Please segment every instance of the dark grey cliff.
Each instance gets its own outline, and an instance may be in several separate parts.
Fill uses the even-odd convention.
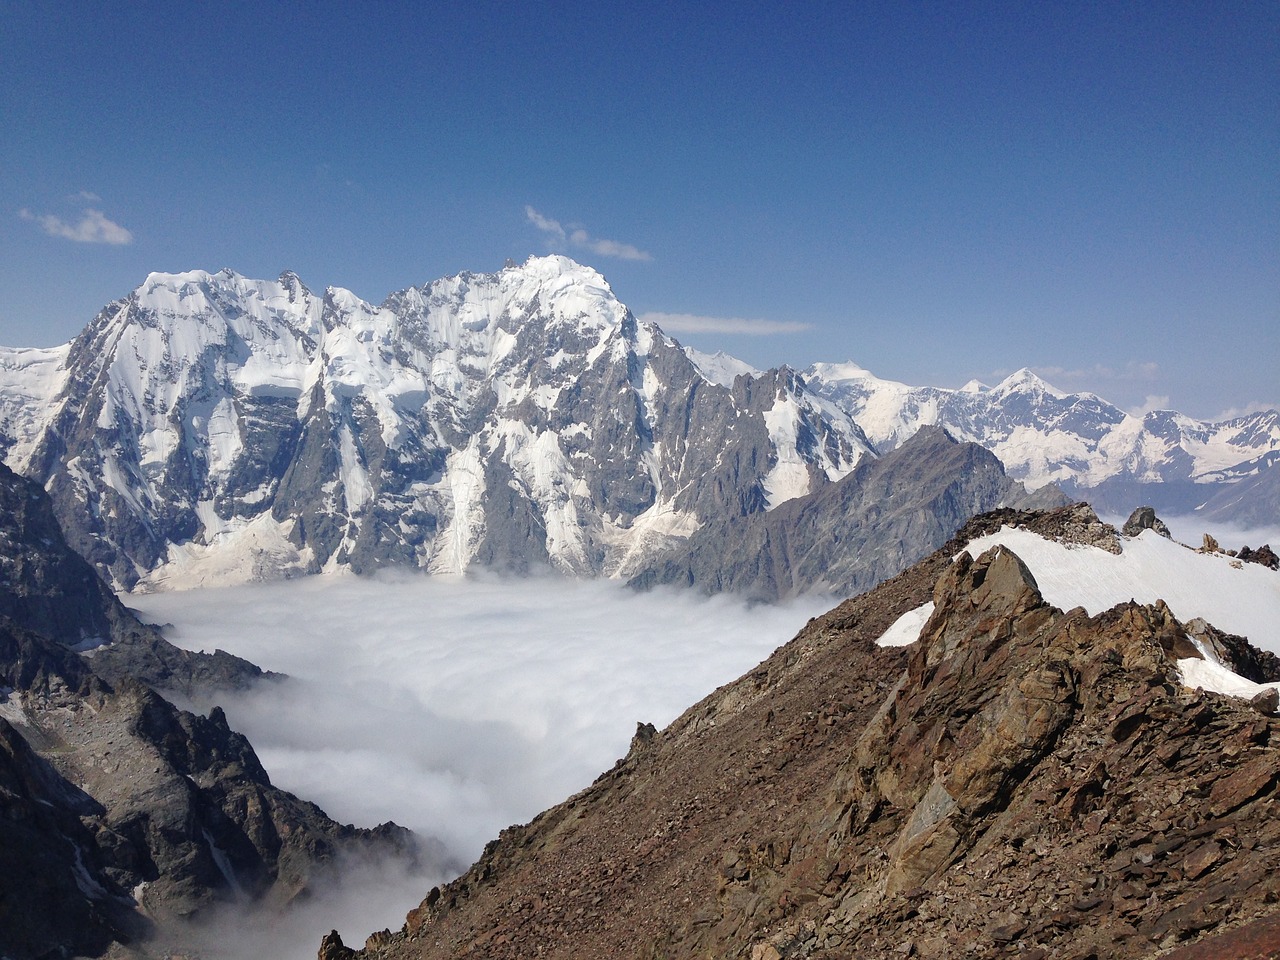
[[[666,584],[693,586],[707,593],[736,592],[759,600],[776,600],[808,591],[854,595],[901,571],[942,545],[973,515],[1003,506],[1060,505],[1065,499],[1051,491],[1028,495],[1020,484],[1008,478],[996,457],[976,444],[955,442],[942,428],[927,427],[880,459],[863,461],[850,475],[771,511],[710,523],[630,581],[636,587]]]

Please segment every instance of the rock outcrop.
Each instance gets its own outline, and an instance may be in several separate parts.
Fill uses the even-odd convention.
[[[1166,606],[1126,603],[1096,616],[1045,604],[1027,567],[1004,547],[951,561],[966,541],[1007,523],[1050,533],[1088,526],[1078,506],[1037,518],[1007,510],[976,520],[944,548],[899,576],[819,618],[747,676],[718,690],[629,754],[589,788],[527,824],[505,830],[465,876],[430,893],[400,931],[377,933],[355,952],[331,934],[320,952],[326,958],[493,957],[737,957],[754,959],[869,957],[1143,957],[1220,935],[1255,940],[1280,913],[1280,721],[1243,701],[1182,687],[1175,661],[1196,648]],[[935,603],[916,644],[882,649],[875,642],[904,612]],[[1230,655],[1230,644],[1203,624],[1196,628]]]
[[[1172,535],[1167,526],[1156,514],[1155,508],[1149,506],[1140,506],[1134,510],[1123,526],[1121,532],[1125,537],[1135,537],[1145,530],[1152,530],[1159,535],[1171,539]]]
[[[1272,549],[1269,544],[1264,544],[1261,548],[1251,549],[1247,545],[1243,546],[1237,555],[1238,559],[1245,562],[1257,563],[1273,570],[1280,569],[1280,558]]]

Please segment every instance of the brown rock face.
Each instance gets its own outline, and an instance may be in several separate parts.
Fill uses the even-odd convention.
[[[1265,544],[1256,550],[1243,546],[1237,556],[1240,560],[1259,564],[1273,570],[1280,569],[1280,558],[1272,549],[1269,544]]]
[[[582,792],[525,826],[508,828],[464,877],[429,894],[399,932],[376,934],[355,957],[634,957],[639,958],[1142,957],[1236,931],[1275,929],[1256,922],[1280,913],[1279,722],[1242,702],[1182,689],[1171,658],[1185,631],[1165,606],[1122,605],[1095,617],[1047,606],[1022,561],[1003,548],[951,563],[955,542],[911,570],[820,618],[753,672],[696,705]],[[898,616],[932,598],[936,608],[916,645],[879,649],[874,642]],[[968,529],[968,535],[1018,518],[1000,514]],[[1076,530],[1082,518],[1066,510],[1055,523]],[[349,956],[331,936],[324,957]]]

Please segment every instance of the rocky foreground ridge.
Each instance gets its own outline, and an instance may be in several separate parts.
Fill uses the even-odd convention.
[[[744,958],[993,957],[1254,957],[1275,946],[1280,910],[1280,726],[1273,696],[1255,704],[1182,686],[1176,660],[1201,655],[1192,636],[1255,681],[1278,680],[1275,661],[1200,621],[1182,625],[1164,605],[1123,604],[1096,616],[1046,605],[1027,567],[1005,547],[951,561],[967,541],[1008,524],[1104,547],[1116,534],[1084,507],[1033,515],[1002,511],[971,521],[958,538],[916,566],[819,618],[752,672],[693,706],[665,731],[640,726],[629,754],[588,788],[524,826],[508,828],[462,878],[430,893],[400,931],[375,934],[356,952],[331,935],[320,948],[321,960],[447,957],[740,957]],[[933,600],[935,609],[912,646],[880,648],[875,641],[903,614]]]
[[[41,488],[0,466],[0,956],[16,959],[68,956],[159,956],[173,944],[190,945],[197,925],[220,905],[281,910],[333,873],[341,857],[418,857],[418,841],[394,824],[366,831],[334,823],[319,808],[273,786],[248,740],[231,730],[220,708],[203,717],[177,708],[140,677],[169,689],[210,694],[218,688],[270,681],[253,665],[225,654],[207,656],[178,650],[134,618],[65,543]]]

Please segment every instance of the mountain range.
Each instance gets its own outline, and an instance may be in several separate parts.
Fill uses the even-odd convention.
[[[855,365],[818,363],[804,373],[809,388],[851,415],[880,452],[898,444],[924,424],[940,424],[958,439],[975,441],[997,455],[1011,475],[1034,488],[1053,482],[1074,498],[1086,499],[1097,508],[1123,514],[1139,503],[1150,503],[1163,511],[1183,513],[1199,509],[1241,479],[1267,474],[1280,458],[1280,415],[1274,409],[1216,422],[1203,422],[1166,409],[1133,415],[1090,393],[1068,394],[1056,389],[1027,369],[1018,370],[993,388],[974,381],[957,390],[908,386],[878,378]],[[1244,506],[1235,511],[1219,503],[1213,515],[1221,521],[1245,521]]]
[[[69,542],[119,588],[165,588],[397,564],[445,573],[483,566],[518,572],[544,565],[574,575],[663,580],[682,554],[736,533],[783,506],[832,495],[824,492],[930,424],[994,453],[1010,476],[1034,488],[1048,483],[1128,509],[1135,499],[1193,507],[1216,498],[1219,520],[1254,512],[1280,450],[1280,417],[1274,411],[1209,425],[1169,412],[1133,417],[1092,395],[1064,395],[1024,370],[995,387],[914,388],[878,379],[849,364],[755,371],[729,357],[698,354],[631,314],[597,272],[562,257],[535,257],[492,274],[464,273],[393,294],[377,307],[338,287],[315,295],[292,273],[264,282],[226,271],[152,275],[130,295],[107,306],[71,344],[52,349],[0,349],[0,441],[7,464],[47,488]],[[940,544],[917,543],[908,563]]]

